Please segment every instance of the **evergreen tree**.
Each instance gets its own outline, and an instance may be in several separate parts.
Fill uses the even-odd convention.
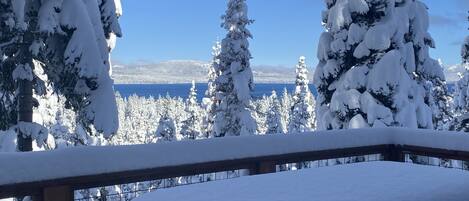
[[[391,0],[369,1],[358,1],[346,0],[344,1],[326,1],[327,9],[324,13],[323,20],[326,30],[322,35],[319,43],[318,54],[319,63],[315,72],[314,82],[317,87],[319,95],[317,112],[319,129],[339,129],[393,126],[415,128],[433,128],[433,117],[431,108],[435,101],[429,92],[425,85],[430,81],[435,86],[445,80],[441,67],[437,62],[429,57],[428,50],[434,46],[433,40],[428,32],[428,18],[427,7],[420,1],[403,0],[398,2]]]
[[[158,141],[175,141],[179,138],[177,138],[176,129],[176,125],[174,119],[170,117],[168,109],[166,107],[165,111],[160,118],[156,132],[156,135],[158,139]]]
[[[206,112],[206,115],[204,119],[204,131],[206,139],[214,136],[213,124],[214,126],[214,119],[216,112],[217,103],[216,98],[216,87],[215,83],[219,73],[216,68],[220,63],[219,56],[221,52],[221,43],[217,41],[215,45],[212,48],[212,61],[209,66],[208,77],[208,87],[202,102]]]
[[[437,130],[445,131],[449,130],[454,116],[452,108],[453,97],[449,93],[446,81],[443,81],[437,77],[432,84],[430,81],[427,88],[427,90],[432,93],[426,96],[433,98],[429,102],[431,103],[433,114],[433,121],[434,129]]]
[[[253,75],[250,66],[251,55],[249,51],[249,45],[248,38],[252,37],[246,26],[254,22],[248,18],[247,13],[248,9],[245,0],[229,0],[226,14],[222,16],[223,22],[222,27],[228,31],[226,37],[222,42],[222,47],[220,55],[220,64],[216,66],[216,71],[220,72],[215,82],[216,88],[217,106],[215,118],[214,129],[215,137],[249,135],[255,132],[256,126],[251,113],[251,93],[254,87],[253,80]]]
[[[197,93],[195,83],[193,80],[192,85],[188,98],[186,101],[186,106],[185,110],[188,114],[188,115],[187,119],[182,122],[181,134],[184,139],[199,139],[204,138],[202,134],[201,127],[201,123],[202,119],[197,101]]]
[[[18,51],[16,44],[18,37],[16,34],[16,30],[15,16],[10,1],[0,1],[0,55],[2,55],[0,58],[0,92],[1,96],[0,103],[0,124],[0,130],[6,130],[16,124],[17,118],[17,103],[15,91],[16,90],[15,81],[13,78],[13,71],[16,67],[14,58],[14,54]]]
[[[460,80],[456,84],[455,98],[454,102],[455,108],[455,117],[452,123],[452,130],[462,131],[469,132],[469,35],[465,40],[461,50],[462,64],[465,68],[464,73],[460,75]]]
[[[67,1],[45,0],[41,1],[25,0],[16,0],[14,1],[0,1],[2,24],[1,22],[0,51],[3,56],[0,64],[2,68],[2,79],[0,88],[2,95],[0,109],[4,115],[0,121],[0,128],[7,129],[17,124],[22,126],[32,124],[32,117],[33,105],[37,107],[38,101],[33,99],[32,94],[39,96],[45,96],[52,93],[47,93],[46,83],[51,86],[54,93],[64,95],[67,108],[73,108],[77,113],[77,121],[89,131],[96,130],[108,137],[116,131],[118,127],[114,96],[114,92],[112,88],[113,82],[110,76],[109,51],[102,23],[98,1]],[[31,151],[32,136],[39,136],[31,133],[21,133],[18,137],[19,150]],[[44,69],[45,79],[36,72],[38,68]],[[17,126],[18,131],[25,130]]]
[[[267,129],[266,134],[279,134],[283,133],[282,123],[281,112],[281,106],[276,93],[275,91],[272,91],[272,93],[270,97],[269,96],[270,109],[268,110],[266,119]]]
[[[253,102],[254,109],[255,113],[253,114],[254,122],[255,120],[257,126],[256,133],[259,134],[266,134],[267,128],[267,116],[271,106],[269,97],[263,95],[263,97]]]
[[[298,64],[296,68],[296,86],[295,93],[293,97],[293,102],[288,132],[291,133],[305,132],[313,130],[315,127],[314,102],[314,98],[308,86],[309,82],[307,75],[308,75],[308,72],[305,61],[305,57],[300,57]]]
[[[66,107],[74,109],[77,113],[77,122],[91,134],[94,129],[105,134],[106,138],[116,132],[118,126],[117,111],[113,88],[112,89],[113,82],[110,76],[109,50],[101,19],[100,9],[97,1],[63,1],[61,4],[56,1],[49,0],[39,14],[41,23],[39,28],[44,35],[44,46],[41,57],[41,61],[45,64],[45,71],[49,78],[55,90],[63,94],[66,99]]]
[[[284,88],[283,93],[281,100],[281,124],[283,133],[288,133],[288,126],[290,121],[291,111],[291,101],[292,97],[291,96],[286,88]]]

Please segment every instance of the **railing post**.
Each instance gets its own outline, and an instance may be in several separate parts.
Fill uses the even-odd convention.
[[[56,186],[54,187],[48,187],[44,188],[42,193],[42,197],[38,198],[33,198],[34,201],[73,201],[74,199],[74,192],[72,188],[68,186]]]
[[[276,171],[276,165],[274,162],[268,161],[264,161],[257,163],[254,167],[249,170],[249,175],[255,175],[262,174],[275,173]]]
[[[386,149],[386,153],[382,154],[384,155],[384,160],[386,161],[401,162],[405,162],[405,155],[402,149],[402,146],[400,145],[388,145],[390,146]]]

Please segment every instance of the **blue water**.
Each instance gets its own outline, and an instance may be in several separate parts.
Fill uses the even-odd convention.
[[[128,97],[134,94],[138,96],[148,97],[153,96],[153,97],[164,96],[168,95],[172,97],[176,97],[187,98],[191,85],[192,84],[115,84],[115,90],[120,93],[122,97]],[[280,97],[283,93],[285,87],[290,93],[294,91],[295,85],[293,84],[256,84],[254,91],[252,94],[253,98],[257,99],[265,95],[270,95],[274,89]],[[198,100],[200,101],[204,96],[204,94],[207,89],[207,83],[199,83],[195,85],[198,92]],[[448,84],[449,93],[453,93],[455,88],[454,84]],[[313,84],[309,86],[315,96],[318,94]]]
[[[115,90],[120,93],[122,97],[128,97],[134,94],[138,96],[148,97],[153,96],[153,97],[164,96],[168,95],[172,97],[176,97],[187,98],[189,91],[191,87],[191,84],[117,84],[115,86]],[[256,84],[254,90],[252,94],[253,98],[259,98],[265,95],[270,95],[274,89],[280,97],[282,94],[285,87],[290,93],[294,91],[295,85],[293,84]],[[199,101],[203,98],[204,94],[208,87],[206,83],[199,83],[195,85],[198,92],[198,97]],[[315,89],[313,85],[310,85],[310,89],[312,90],[313,94],[317,94]]]

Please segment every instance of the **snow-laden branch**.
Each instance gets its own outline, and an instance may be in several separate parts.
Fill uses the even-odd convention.
[[[7,42],[3,43],[0,44],[0,49],[4,47],[12,44],[16,42],[17,41],[17,37],[14,37],[14,38]]]

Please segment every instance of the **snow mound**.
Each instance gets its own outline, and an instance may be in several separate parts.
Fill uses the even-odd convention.
[[[369,162],[311,169],[305,170],[247,177],[172,188],[159,190],[136,199],[138,201],[171,200],[200,201],[212,200],[235,201],[300,201],[309,200],[332,201],[359,200],[364,201],[414,201],[418,200],[435,201],[465,201],[469,195],[469,173],[463,171],[436,167],[422,166],[411,164],[387,162]],[[200,193],[210,189],[210,193]]]

